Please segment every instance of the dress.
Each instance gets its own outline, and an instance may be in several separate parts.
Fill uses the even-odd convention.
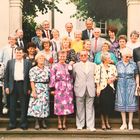
[[[122,62],[124,61],[119,61],[117,65],[118,77],[117,89],[116,93],[115,110],[121,112],[133,112],[137,111],[138,107],[137,99],[136,98],[135,93],[136,83],[134,77],[137,72],[137,70],[136,63],[132,61],[131,61],[126,65]]]
[[[108,115],[109,115],[113,112],[115,103],[115,98],[114,85],[113,83],[109,84],[107,83],[107,79],[112,78],[112,76],[117,76],[117,73],[115,65],[108,64],[108,70],[106,70],[102,62],[100,65],[97,65],[96,70],[95,78],[95,82],[99,84],[101,89],[100,95],[99,98],[99,106],[101,114]]]
[[[50,72],[51,76],[50,77],[50,87],[55,87],[54,102],[54,114],[59,115],[65,115],[72,114],[74,112],[73,97],[73,85],[72,78],[69,72],[68,71],[68,66],[67,64],[63,64],[57,63],[53,65]]]
[[[48,81],[49,77],[49,71],[48,67],[45,66],[44,69],[41,69],[37,66],[33,67],[30,71],[29,76],[30,74],[30,81],[31,81],[35,82],[35,86],[37,97],[36,99],[31,96],[30,97],[29,105],[28,110],[28,116],[32,116],[40,118],[44,118],[48,116],[49,114],[49,99],[48,84],[47,84],[49,80]]]

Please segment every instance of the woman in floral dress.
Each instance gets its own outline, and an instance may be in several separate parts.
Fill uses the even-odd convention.
[[[66,58],[67,54],[65,51],[60,51],[58,55],[59,55],[59,62],[53,65],[51,70],[50,73],[51,74],[50,79],[50,86],[52,90],[54,87],[54,115],[55,113],[58,117],[58,129],[66,129],[66,116],[73,113],[74,112],[73,97],[73,91],[72,78],[69,72],[68,67],[69,65],[65,63]]]
[[[40,53],[38,53],[35,58],[35,59],[37,62],[37,66],[33,67],[30,71],[29,75],[30,75],[31,88],[32,90],[29,103],[28,112],[28,116],[32,116],[36,118],[35,121],[35,129],[40,129],[39,119],[41,119],[43,129],[47,127],[45,123],[45,118],[49,116],[49,94],[48,90],[49,74],[49,68],[46,66],[44,66],[45,62],[45,58],[44,54]]]

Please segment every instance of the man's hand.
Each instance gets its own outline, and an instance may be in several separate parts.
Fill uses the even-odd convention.
[[[6,95],[7,94],[11,93],[10,92],[9,88],[5,88]]]

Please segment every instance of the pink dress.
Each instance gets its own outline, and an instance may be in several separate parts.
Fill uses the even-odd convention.
[[[65,115],[72,114],[74,112],[73,95],[73,82],[72,77],[68,71],[68,64],[64,64],[56,63],[58,64],[54,64],[51,69],[50,74],[51,75],[50,78],[50,87],[54,87],[55,88],[54,103],[54,114],[59,115]]]

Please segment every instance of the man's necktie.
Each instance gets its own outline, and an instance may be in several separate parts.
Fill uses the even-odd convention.
[[[23,48],[24,48],[23,43],[23,42],[20,38],[20,47]]]
[[[97,38],[95,38],[94,50],[95,53],[97,49]]]

